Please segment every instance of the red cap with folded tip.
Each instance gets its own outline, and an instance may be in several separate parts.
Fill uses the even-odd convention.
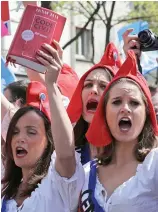
[[[26,104],[30,106],[36,107],[37,108],[45,114],[50,121],[51,117],[50,119],[50,113],[48,97],[46,88],[42,83],[35,81],[31,81],[28,85],[26,96]]]
[[[69,100],[70,100],[76,88],[79,81],[79,78],[75,71],[69,66],[66,64],[64,64],[60,73],[57,80],[57,83],[61,91],[62,95],[63,95],[69,98]]]
[[[77,122],[82,114],[82,109],[83,111],[82,104],[82,91],[84,84],[84,82],[89,73],[98,68],[108,69],[113,76],[115,75],[117,71],[120,67],[121,66],[121,62],[118,51],[114,44],[113,43],[109,43],[104,54],[99,63],[96,64],[82,76],[73,95],[71,100],[68,106],[67,111],[67,112],[72,123],[73,123]]]
[[[151,95],[146,81],[144,78],[137,69],[137,64],[134,52],[131,49],[128,53],[128,57],[115,76],[106,88],[102,96],[98,106],[92,122],[87,132],[86,136],[88,141],[95,146],[99,147],[109,145],[112,141],[112,137],[108,127],[106,123],[105,122],[105,116],[104,99],[106,94],[109,90],[112,84],[116,81],[122,78],[127,78],[131,79],[137,83],[141,88],[143,92],[147,99],[150,115],[151,120],[155,135],[158,135],[158,127],[156,119],[155,111],[151,100]]]

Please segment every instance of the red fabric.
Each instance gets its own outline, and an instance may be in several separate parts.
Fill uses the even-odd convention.
[[[33,106],[37,108],[43,112],[48,118],[50,121],[50,113],[48,97],[46,88],[42,83],[35,81],[31,81],[28,86],[26,95],[26,99],[27,105]],[[41,100],[40,95],[41,94],[43,93],[44,94],[46,98],[44,99],[46,100]]]
[[[9,2],[7,1],[1,1],[1,20],[4,22],[8,21],[10,19],[9,10]]]
[[[73,95],[71,100],[68,106],[67,111],[67,112],[72,123],[74,123],[78,121],[82,113],[82,91],[84,83],[85,80],[89,73],[95,69],[100,68],[105,68],[109,70],[113,76],[115,75],[118,69],[121,65],[121,62],[118,51],[113,43],[109,43],[103,56],[101,60],[98,64],[96,64],[82,76]],[[114,60],[114,56],[113,53],[116,53],[117,55],[117,60]]]
[[[58,77],[57,82],[58,85],[61,91],[62,95],[63,95],[69,98],[69,100],[70,100],[76,88],[79,81],[78,75],[76,73],[71,67],[66,64],[64,64],[62,69]]]
[[[137,70],[137,64],[134,52],[132,50],[128,52],[128,57],[113,79],[108,85],[105,90],[100,101],[95,114],[92,122],[87,132],[86,136],[89,142],[95,146],[102,147],[100,146],[105,146],[111,143],[112,141],[111,133],[109,131],[108,127],[105,122],[105,114],[104,112],[105,108],[103,108],[104,102],[104,97],[107,92],[111,86],[114,82],[121,78],[129,78],[136,82],[141,88],[145,95],[146,96],[149,107],[150,115],[152,123],[153,128],[156,136],[157,134],[158,136],[158,127],[156,119],[156,117],[153,105],[151,99],[151,95],[146,81],[142,75]]]

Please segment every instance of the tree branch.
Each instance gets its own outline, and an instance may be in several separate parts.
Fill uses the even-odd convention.
[[[145,19],[149,18],[149,19],[153,17],[156,17],[156,15],[152,16],[148,16],[144,17],[145,16],[138,17],[134,17],[127,19],[122,19],[117,22],[116,23],[112,25],[112,27],[123,22],[126,22],[134,20]]]
[[[106,11],[106,7],[105,9],[106,5],[105,3],[103,6],[103,8],[104,14],[106,18],[107,21],[108,19],[107,12]]]
[[[85,8],[81,2],[78,2],[81,7],[91,16],[91,13]]]
[[[80,36],[81,36],[84,31],[88,25],[93,19],[94,15],[97,14],[97,13],[99,10],[102,4],[98,4],[97,8],[95,10],[92,14],[91,16],[80,31],[78,32],[80,33],[76,34],[76,36],[66,43],[62,48],[64,49],[74,41]]]
[[[111,25],[111,21],[112,19],[115,6],[115,3],[117,2],[113,1],[112,4],[112,5],[109,18],[110,25]]]
[[[94,65],[94,59],[95,51],[94,38],[94,31],[95,19],[92,20],[91,33],[91,38],[92,50],[92,54],[91,61]]]
[[[105,48],[106,50],[107,43],[108,45],[110,38],[110,36],[111,26],[112,28],[111,24],[114,10],[115,6],[115,3],[117,2],[113,1],[112,4],[110,14],[107,20],[106,29],[106,37]]]
[[[99,21],[101,20],[106,26],[106,20],[103,19],[99,13],[97,13],[97,16],[100,18]],[[94,10],[95,9],[91,2],[88,2],[91,6]],[[106,2],[103,2],[105,3],[101,6],[105,5]],[[97,4],[97,3],[96,2],[96,4]]]

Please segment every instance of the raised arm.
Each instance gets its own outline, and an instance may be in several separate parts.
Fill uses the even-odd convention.
[[[36,81],[40,82],[45,85],[45,75],[37,72],[38,71],[34,71],[28,68],[26,68],[27,75],[30,81]]]
[[[137,35],[130,35],[130,33],[134,30],[132,29],[127,29],[122,36],[123,38],[124,43],[123,48],[125,54],[127,55],[128,50],[132,49],[139,58],[141,56],[140,45],[139,40]],[[132,48],[135,47],[134,49]]]
[[[4,117],[8,111],[9,111],[10,107],[14,107],[14,105],[9,102],[5,96],[1,93],[1,122],[2,122]]]
[[[55,148],[56,154],[56,158],[55,167],[57,171],[61,176],[69,178],[74,174],[76,166],[75,153],[74,141],[73,128],[69,119],[66,111],[62,102],[61,95],[56,84],[56,81],[63,64],[61,59],[58,53],[54,48],[47,44],[42,48],[46,49],[50,54],[50,55],[45,53],[42,51],[38,52],[38,54],[37,58],[41,63],[47,67],[47,71],[45,75],[45,80],[48,94],[50,107],[51,117],[51,126],[52,132]]]

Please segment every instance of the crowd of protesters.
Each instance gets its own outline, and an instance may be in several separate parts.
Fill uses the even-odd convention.
[[[75,71],[68,65],[62,62],[62,50],[58,42],[54,41],[55,49],[47,43],[42,45],[43,50],[37,51],[36,57],[38,61],[46,67],[46,71],[43,75],[31,70],[26,71],[31,82],[18,81],[8,85],[1,96],[1,120],[2,173],[1,190],[2,200],[2,212],[76,212],[86,212],[90,211],[97,212],[158,212],[158,206],[158,91],[150,88],[145,79],[138,69],[136,57],[141,55],[140,46],[137,36],[130,36],[131,28],[123,34],[124,44],[123,48],[126,55],[126,61],[121,61],[118,50],[113,43],[109,43],[100,61],[92,67],[79,79]],[[133,46],[138,47],[133,50]]]

